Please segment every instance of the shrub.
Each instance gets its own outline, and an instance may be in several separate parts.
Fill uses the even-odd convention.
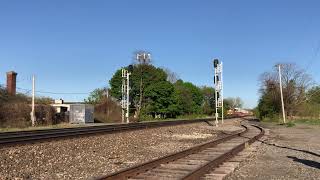
[[[114,101],[110,98],[104,98],[101,103],[95,105],[94,110],[94,117],[96,122],[121,122],[121,107]]]
[[[286,123],[286,127],[294,127],[295,125],[295,123],[294,123],[290,121],[291,122]]]
[[[62,119],[55,118],[56,111],[55,110],[52,106],[48,105],[37,105],[35,109],[36,121],[37,125],[50,125],[59,123],[61,120]]]
[[[17,127],[21,128],[26,127],[31,125],[31,120],[30,116],[31,108],[27,103],[22,103],[10,103],[2,104],[0,108],[0,127]]]
[[[11,128],[15,127],[16,128],[22,128],[26,127],[31,126],[31,115],[30,117],[31,109],[31,98],[23,94],[18,94],[14,96],[9,96],[4,89],[0,87],[0,127]],[[61,119],[57,118],[54,108],[48,105],[52,100],[49,98],[45,98],[41,97],[36,99],[37,104],[35,109],[36,119],[36,123],[39,125],[48,125],[60,123]]]

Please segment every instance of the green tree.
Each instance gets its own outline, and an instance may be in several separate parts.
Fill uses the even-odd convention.
[[[320,86],[316,86],[312,88],[308,91],[307,96],[308,102],[318,104],[320,104]]]
[[[201,106],[203,102],[203,95],[198,87],[189,82],[183,82],[182,80],[178,80],[175,84],[175,96],[180,114],[186,114],[201,113]]]
[[[279,103],[275,100],[273,94],[272,96],[272,92],[268,92],[268,91],[263,93],[259,100],[256,114],[258,114],[260,119],[264,119],[266,118],[270,119],[274,119],[275,116],[280,113],[280,107]]]
[[[307,74],[305,70],[301,69],[293,64],[282,64],[282,82],[283,90],[284,104],[287,116],[291,117],[297,114],[300,110],[301,106],[306,100],[306,92],[311,86],[313,82],[311,77]],[[281,111],[281,107],[280,90],[278,72],[276,67],[273,71],[264,73],[260,76],[261,87],[260,91],[261,95],[259,101],[258,107],[259,113],[262,118],[265,117],[272,118],[278,115]]]
[[[214,113],[215,109],[215,89],[211,87],[210,87],[205,86],[201,88],[201,92],[203,95],[203,99],[204,101],[202,105],[202,110],[204,114],[208,115],[212,115]]]
[[[146,88],[145,91],[145,97],[147,101],[147,105],[145,109],[148,114],[150,114],[154,117],[159,114],[162,118],[171,117],[175,117],[177,113],[177,107],[175,103],[174,92],[174,87],[170,82],[166,81],[162,81],[151,85]]]
[[[99,104],[103,99],[107,90],[105,89],[107,88],[98,88],[96,89],[92,92],[90,94],[88,98],[84,100],[86,102],[84,103],[93,104]]]
[[[243,101],[240,97],[232,98],[234,97],[230,97],[226,99],[225,100],[228,104],[230,107],[230,109],[238,108],[242,108],[243,106]]]
[[[150,64],[143,63],[141,64],[135,64],[131,73],[130,80],[130,89],[131,87],[130,96],[130,100],[132,103],[132,105],[136,112],[139,117],[140,115],[140,110],[141,108],[145,108],[146,104],[146,99],[144,94],[146,89],[151,85],[161,82],[166,82],[167,76],[167,75],[163,69],[154,67],[154,66]],[[122,73],[120,68],[113,76],[110,81],[110,85],[111,89],[110,91],[112,96],[120,100],[121,98],[122,77]]]
[[[302,104],[301,103],[302,108],[300,111],[300,116],[309,117],[313,117],[319,119],[320,115],[320,86],[313,86],[307,93],[307,101]]]
[[[110,80],[110,82],[109,80],[110,90],[111,96],[119,100],[121,99],[121,95],[122,81],[122,68],[118,70],[117,70]]]
[[[153,65],[147,64],[138,64],[134,66],[133,71],[131,77],[131,91],[134,103],[137,111],[139,111],[139,109],[144,108],[146,100],[144,96],[145,90],[147,88],[151,85],[159,82],[163,82],[167,80],[167,76],[163,69],[154,67]],[[142,79],[142,84],[141,82]]]

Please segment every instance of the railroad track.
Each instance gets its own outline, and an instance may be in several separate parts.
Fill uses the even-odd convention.
[[[120,124],[106,125],[85,127],[71,128],[54,129],[38,130],[26,131],[12,132],[8,132],[0,133],[0,147],[3,146],[22,144],[38,142],[44,141],[53,140],[64,138],[73,138],[81,136],[85,136],[106,133],[115,133],[119,132],[136,130],[140,129],[153,128],[165,126],[170,126],[186,124],[201,122],[205,122],[213,119],[207,118],[203,119],[187,120],[163,121],[146,122],[140,123]]]
[[[228,160],[244,149],[249,145],[264,135],[264,130],[258,126],[246,124],[242,125],[245,130],[239,133],[233,134],[195,147],[154,160],[140,165],[117,172],[113,174],[98,178],[99,180],[128,179],[134,180],[141,179],[171,179],[169,180],[178,179],[191,180],[206,179],[210,179],[206,174],[219,166],[219,165]]]

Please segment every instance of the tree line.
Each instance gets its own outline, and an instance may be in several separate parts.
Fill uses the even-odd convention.
[[[205,86],[199,87],[190,82],[182,81],[184,80],[178,78],[176,74],[167,69],[156,67],[149,62],[143,62],[141,63],[137,63],[132,66],[130,80],[130,89],[131,87],[130,96],[130,116],[140,120],[155,118],[175,118],[183,116],[198,115],[206,115],[210,116],[214,114],[215,108],[215,92],[214,88]],[[122,96],[121,92],[122,82],[122,68],[119,68],[114,74],[109,82],[110,86],[109,92],[112,97],[119,102]],[[96,90],[87,98],[86,102],[94,104],[99,104],[103,99],[106,90],[104,87]],[[225,112],[229,109],[235,106],[241,106],[242,102],[240,98],[236,100],[230,99],[225,100]],[[129,70],[129,66],[123,68]],[[233,102],[239,102],[235,105]]]
[[[303,117],[310,118],[320,118],[320,86],[315,84],[311,76],[303,69],[294,64],[281,64],[282,73],[283,93],[284,104],[286,115],[289,119],[299,118]],[[271,70],[273,71],[266,72],[261,75],[259,80],[260,84],[260,98],[256,109],[256,113],[261,119],[265,119],[272,120],[278,119],[281,112],[281,108],[280,87],[279,78],[277,69]]]

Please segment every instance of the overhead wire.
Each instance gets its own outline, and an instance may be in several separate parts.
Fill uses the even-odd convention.
[[[90,92],[58,92],[42,91],[36,91],[38,90],[34,91],[38,93],[48,94],[63,95],[86,95],[92,93]],[[33,91],[30,89],[26,89],[17,87],[17,89],[28,91]]]
[[[306,66],[306,71],[308,71],[312,66],[319,54],[320,50],[320,41],[319,39],[315,49],[314,48],[314,52],[311,58]],[[318,73],[318,71],[317,71],[313,73],[313,75],[317,75]],[[316,84],[318,84],[317,82]]]
[[[311,67],[314,62],[314,61],[318,56],[320,49],[320,39],[317,44],[315,50],[314,48],[314,52],[306,67],[307,70]]]
[[[61,95],[88,95],[92,93],[90,92],[57,92],[49,91],[35,90],[36,93],[44,94]],[[18,87],[15,88],[21,92],[19,93],[28,94],[30,95],[32,92],[32,90],[30,89]],[[0,87],[3,88],[5,88],[6,85],[0,83]]]

